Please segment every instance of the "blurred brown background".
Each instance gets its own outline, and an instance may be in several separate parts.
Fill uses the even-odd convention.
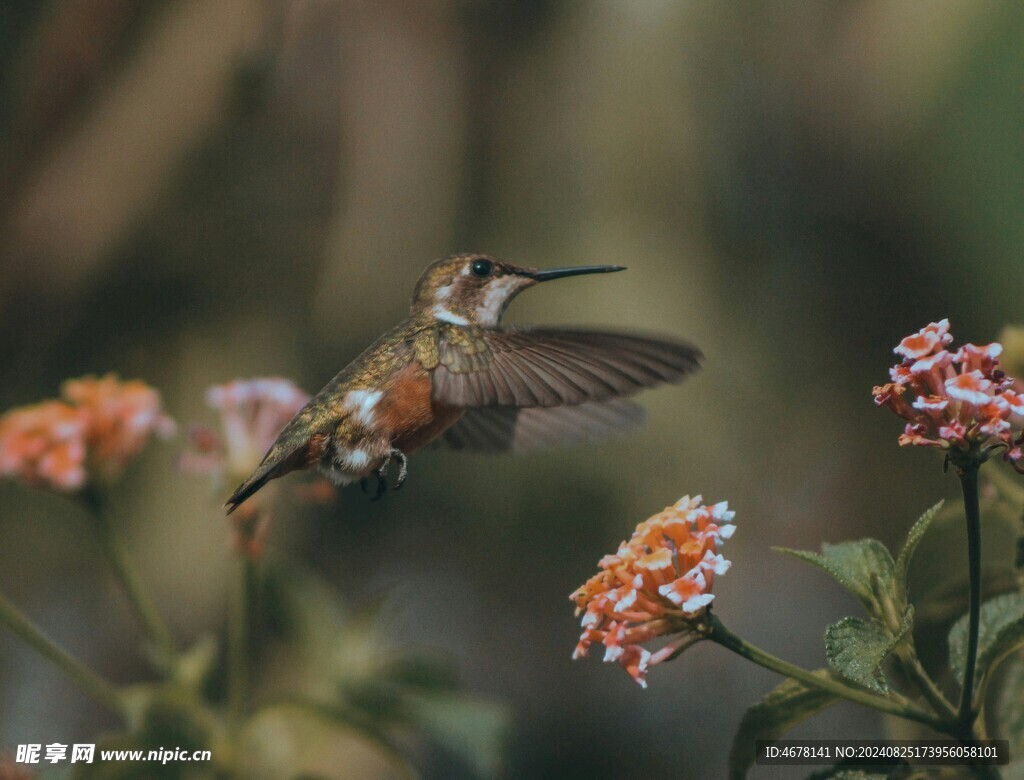
[[[330,0],[5,0],[0,7],[0,409],[54,395],[64,377],[112,370],[156,384],[178,421],[205,420],[204,388],[239,376],[284,375],[313,392],[405,311],[416,276],[431,259],[455,250],[488,252],[528,266],[624,263],[628,274],[560,282],[526,294],[508,313],[512,322],[604,324],[676,334],[703,347],[707,370],[686,384],[643,396],[651,418],[643,431],[600,447],[504,459],[430,452],[414,458],[407,488],[377,504],[349,489],[333,507],[277,518],[272,543],[333,581],[351,604],[390,592],[393,641],[440,650],[456,658],[468,689],[511,704],[515,717],[510,777],[719,777],[742,709],[778,680],[717,648],[701,646],[653,672],[646,692],[610,664],[569,661],[578,631],[567,596],[640,520],[687,492],[731,502],[740,530],[725,551],[735,568],[716,583],[716,610],[734,630],[794,661],[821,666],[823,627],[856,607],[825,575],[768,550],[873,534],[895,545],[917,513],[957,487],[927,454],[897,450],[898,420],[872,407],[870,387],[883,381],[897,340],[933,319],[950,316],[958,339],[985,343],[1022,313],[1021,233],[1024,228],[1024,4],[968,0],[755,3],[432,0],[365,3]],[[4,483],[0,488],[0,586],[59,640],[120,681],[146,674],[133,646],[137,628],[102,566],[83,518],[60,499]],[[205,481],[175,472],[176,445],[153,445],[118,492],[117,511],[157,598],[186,638],[221,629],[229,553],[217,494]],[[106,717],[9,635],[0,635],[0,744],[88,741]],[[816,737],[880,737],[880,718],[842,705],[797,732]]]

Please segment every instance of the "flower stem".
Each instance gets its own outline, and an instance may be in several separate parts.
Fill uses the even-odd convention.
[[[57,645],[48,637],[4,596],[0,593],[0,621],[16,635],[56,666],[86,694],[115,713],[124,716],[124,707],[120,695],[114,686]]]
[[[250,681],[250,662],[249,655],[251,627],[252,597],[255,586],[256,574],[255,562],[244,554],[239,556],[238,565],[239,569],[228,620],[228,707],[230,720],[236,727],[242,722],[248,704]]]
[[[121,585],[141,622],[149,644],[156,654],[156,660],[163,667],[169,666],[176,653],[174,642],[159,612],[144,590],[120,538],[111,522],[102,500],[94,490],[83,496],[84,502],[93,516],[99,534],[101,546],[117,580]]]
[[[979,463],[971,461],[959,465],[957,470],[961,483],[966,516],[968,545],[969,607],[968,640],[964,676],[958,715],[961,733],[966,736],[971,735],[976,714],[973,705],[974,682],[977,659],[980,618],[981,586],[981,533],[978,484]]]
[[[820,689],[859,704],[893,715],[925,724],[948,733],[949,723],[924,710],[918,708],[910,703],[874,694],[848,685],[830,677],[823,677],[785,661],[755,646],[728,630],[715,615],[711,615],[708,639],[761,666],[784,676],[795,679],[809,687]]]

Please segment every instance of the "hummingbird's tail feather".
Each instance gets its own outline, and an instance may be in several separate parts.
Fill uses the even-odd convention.
[[[226,514],[230,515],[244,502],[259,490],[273,477],[268,473],[261,475],[259,471],[257,471],[242,483],[233,493],[225,503]]]
[[[289,449],[276,445],[270,450],[256,470],[239,486],[225,502],[226,514],[229,515],[270,481],[296,470],[313,465],[318,461],[324,450],[326,440],[325,436],[317,434],[298,446]]]

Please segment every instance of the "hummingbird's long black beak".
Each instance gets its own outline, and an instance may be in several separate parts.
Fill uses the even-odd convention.
[[[615,272],[625,270],[625,267],[612,265],[599,265],[597,266],[585,266],[543,270],[530,272],[525,275],[534,280],[541,282],[571,276],[589,274]]]

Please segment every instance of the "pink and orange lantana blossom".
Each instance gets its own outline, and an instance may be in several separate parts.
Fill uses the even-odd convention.
[[[728,510],[727,502],[703,507],[701,496],[686,497],[638,525],[630,540],[622,543],[616,553],[602,558],[598,564],[601,570],[570,596],[582,618],[583,631],[573,657],[585,657],[593,643],[601,643],[605,649],[604,661],[619,663],[642,687],[646,687],[646,674],[649,668],[672,657],[695,640],[694,630],[715,596],[711,593],[714,575],[725,573],[732,564],[717,552],[718,543],[732,536],[734,512]],[[658,636],[685,634],[653,654],[640,645]]]
[[[94,472],[107,479],[117,478],[130,460],[137,456],[153,434],[166,439],[176,432],[175,422],[163,412],[160,393],[140,380],[122,381],[113,373],[101,377],[90,376],[66,381],[62,387],[62,397],[85,413],[87,422],[84,434],[90,467]]]
[[[62,388],[63,401],[52,400],[10,410],[0,417],[0,477],[12,477],[31,485],[61,492],[76,492],[95,479],[111,481],[119,476],[125,465],[138,454],[153,434],[163,437],[173,435],[175,424],[162,410],[159,393],[141,381],[122,382],[112,373],[101,378],[89,377],[67,381]]]
[[[982,346],[966,344],[953,353],[945,347],[952,342],[949,320],[943,319],[902,340],[894,351],[904,359],[890,369],[891,382],[873,390],[876,405],[887,407],[908,422],[899,440],[900,445],[929,446],[966,452],[976,447],[984,456],[997,449],[1003,449],[1005,458],[1020,472],[1024,472],[1022,445],[1024,441],[1024,398],[1018,382],[997,367],[1002,348],[998,342]]]

